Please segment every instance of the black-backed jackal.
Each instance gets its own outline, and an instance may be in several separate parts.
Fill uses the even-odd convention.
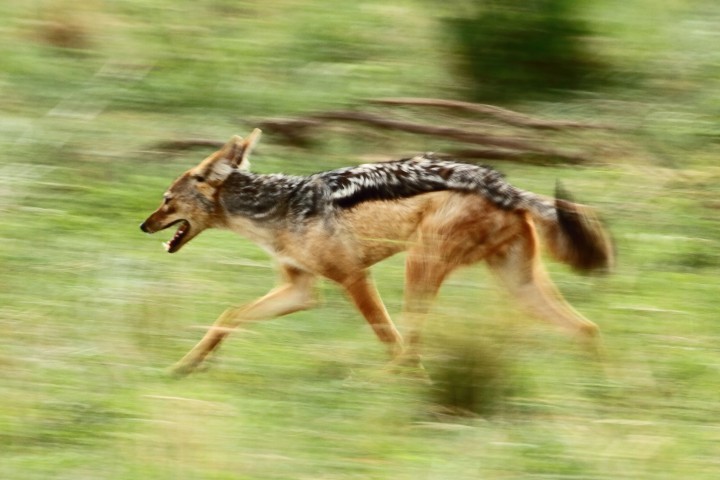
[[[595,215],[588,208],[560,198],[550,199],[516,188],[505,181],[501,174],[489,168],[443,160],[427,155],[402,160],[348,167],[307,176],[262,175],[249,172],[248,156],[261,132],[256,129],[245,139],[235,136],[223,148],[180,176],[164,194],[162,205],[140,226],[144,232],[152,233],[177,225],[177,232],[164,246],[172,254],[208,227],[229,229],[252,240],[269,252],[279,264],[285,282],[248,306],[227,309],[194,348],[175,367],[176,373],[188,373],[200,364],[234,328],[243,322],[267,319],[310,308],[314,305],[313,287],[317,277],[326,277],[341,285],[397,362],[419,363],[418,345],[422,320],[445,278],[456,268],[483,260],[530,313],[593,342],[598,335],[598,327],[567,305],[549,279],[540,260],[539,236],[554,257],[581,271],[608,268],[613,258],[612,244]],[[400,251],[407,251],[404,314],[409,326],[406,343],[394,325],[369,275],[368,267]]]

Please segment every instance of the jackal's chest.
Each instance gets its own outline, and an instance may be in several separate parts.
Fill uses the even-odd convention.
[[[252,219],[240,216],[234,216],[226,220],[225,227],[237,234],[251,241],[270,254],[274,256],[277,251],[277,234],[276,229],[263,224]]]

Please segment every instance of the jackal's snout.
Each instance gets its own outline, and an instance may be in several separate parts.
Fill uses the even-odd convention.
[[[148,234],[152,234],[157,232],[163,229],[163,226],[160,225],[158,221],[154,219],[152,215],[141,223],[139,227],[141,231]]]
[[[140,230],[149,234],[153,234],[159,231],[167,229],[174,226],[178,226],[176,232],[172,238],[168,241],[163,243],[165,250],[169,253],[174,253],[179,250],[182,246],[203,230],[191,226],[191,222],[182,218],[173,220],[168,223],[168,219],[164,216],[158,219],[158,212],[156,212],[140,225]]]

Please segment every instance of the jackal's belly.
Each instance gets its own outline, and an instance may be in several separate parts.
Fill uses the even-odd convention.
[[[386,258],[413,247],[416,243],[431,242],[441,248],[449,247],[441,239],[448,236],[452,244],[466,244],[471,249],[502,227],[503,221],[496,221],[491,213],[498,209],[478,195],[444,191],[424,194],[405,199],[366,202],[335,213],[332,218],[319,218],[302,230],[282,232],[279,236],[277,256],[281,261],[292,260],[291,265],[339,281]]]
[[[341,226],[352,238],[357,248],[363,266],[369,266],[408,248],[408,243],[414,240],[424,216],[435,209],[437,204],[442,202],[449,192],[436,192],[399,200],[367,202],[357,206],[341,214],[339,222]]]
[[[430,249],[448,261],[459,264],[472,263],[497,250],[509,238],[516,234],[518,225],[524,225],[522,213],[505,211],[481,196],[468,193],[444,191],[430,193],[398,201],[382,202],[369,202],[362,207],[354,209],[345,216],[344,223],[361,251],[363,266],[368,266],[401,251],[409,249]]]

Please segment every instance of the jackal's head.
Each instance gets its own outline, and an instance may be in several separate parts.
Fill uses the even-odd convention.
[[[169,241],[164,243],[167,252],[174,253],[205,229],[217,225],[219,221],[219,210],[217,200],[219,190],[226,178],[236,169],[248,170],[249,166],[249,153],[257,142],[262,132],[256,128],[246,139],[235,136],[221,149],[204,160],[197,166],[187,171],[177,178],[164,194],[162,205],[139,226],[143,232],[154,233],[178,224],[177,232]]]

